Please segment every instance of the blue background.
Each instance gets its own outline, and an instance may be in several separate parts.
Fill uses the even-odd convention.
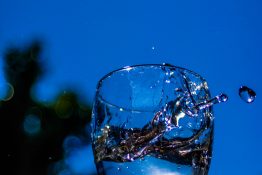
[[[261,107],[262,103],[260,96],[262,89],[262,70],[261,66],[262,50],[262,1],[256,0],[232,0],[208,1],[168,0],[164,1],[156,0],[145,1],[139,0],[98,0],[94,1],[88,0],[39,1],[29,0],[0,0],[0,53],[2,58],[5,49],[12,45],[20,46],[25,45],[33,39],[39,38],[44,40],[44,51],[43,56],[48,72],[35,87],[33,92],[39,101],[51,101],[58,92],[69,87],[75,88],[82,92],[82,96],[87,102],[92,102],[97,81],[106,73],[122,66],[146,63],[161,63],[166,62],[193,70],[207,79],[213,97],[222,91],[229,95],[229,102],[215,106],[215,141],[210,175],[230,175],[235,174],[242,175],[262,175],[262,141],[261,137],[262,131]],[[257,92],[257,99],[251,104],[247,104],[238,97],[238,88],[242,85],[247,85]],[[80,159],[72,158],[74,163],[79,160],[81,163],[86,158],[80,155]],[[5,80],[1,69],[0,79],[2,84]],[[93,166],[89,157],[89,169],[91,172]]]

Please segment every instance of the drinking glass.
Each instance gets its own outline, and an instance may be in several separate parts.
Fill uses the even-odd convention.
[[[210,101],[210,95],[206,81],[198,74],[190,70],[167,64],[153,64],[149,65],[144,65],[128,66],[111,72],[103,77],[98,83],[93,107],[92,122],[92,144],[98,175],[203,175],[207,175],[210,164],[212,151],[213,129],[213,117],[211,105],[202,105]]]

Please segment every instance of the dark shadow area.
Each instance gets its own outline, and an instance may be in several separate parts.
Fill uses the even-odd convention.
[[[10,175],[48,175],[56,174],[51,168],[53,164],[62,159],[64,155],[63,144],[66,137],[70,135],[76,135],[81,138],[82,142],[90,145],[90,135],[86,131],[86,127],[90,123],[91,115],[91,109],[90,105],[81,103],[76,91],[71,91],[61,92],[53,103],[47,105],[36,101],[31,96],[31,88],[44,73],[43,68],[39,60],[42,50],[42,45],[40,41],[35,41],[26,48],[8,48],[4,56],[4,71],[7,82],[12,86],[14,93],[10,98],[0,100],[0,106],[1,142],[2,148],[1,152],[2,166],[2,173]]]

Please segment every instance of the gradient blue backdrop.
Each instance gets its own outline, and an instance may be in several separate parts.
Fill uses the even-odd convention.
[[[216,105],[215,110],[215,134],[214,153],[211,166],[210,175],[262,175],[262,169],[262,115],[260,111],[262,104],[261,96],[262,92],[261,68],[262,48],[262,1],[256,0],[228,0],[212,1],[167,0],[163,1],[157,0],[144,1],[140,0],[65,0],[61,1],[45,0],[0,0],[0,58],[7,46],[14,45],[21,46],[36,38],[44,39],[44,52],[43,57],[48,69],[47,73],[37,85],[34,92],[40,101],[52,100],[58,92],[69,87],[74,87],[81,91],[83,99],[91,102],[94,95],[96,84],[100,77],[112,70],[128,65],[147,63],[159,63],[166,62],[193,70],[205,77],[209,83],[212,95],[222,92],[229,94],[229,100],[226,104]],[[238,97],[238,89],[241,85],[246,85],[254,89],[257,93],[257,98],[253,104],[247,104]],[[2,84],[4,80],[1,68],[0,80]],[[80,162],[85,158],[81,157]]]

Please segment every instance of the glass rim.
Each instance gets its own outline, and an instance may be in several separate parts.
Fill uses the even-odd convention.
[[[140,64],[129,66],[125,66],[114,70],[106,74],[98,81],[96,89],[96,93],[95,98],[99,98],[104,103],[108,105],[119,109],[123,109],[125,111],[133,112],[137,113],[146,112],[152,112],[152,111],[137,109],[132,109],[117,105],[110,102],[104,98],[98,93],[100,88],[102,87],[102,82],[108,78],[115,73],[123,71],[128,71],[135,68],[144,67],[160,67],[158,68],[165,67],[174,68],[176,69],[185,70],[189,72],[191,74],[193,74],[197,76],[202,80],[200,81],[206,81],[201,75],[193,71],[192,70],[177,66],[172,65],[170,64],[164,63],[162,64]],[[208,89],[208,93],[210,97],[210,93]]]
[[[206,81],[202,76],[194,71],[193,71],[189,69],[178,66],[173,65],[168,63],[164,63],[160,64],[140,64],[129,66],[125,66],[111,71],[100,78],[97,84],[96,90],[98,90],[100,87],[103,81],[110,77],[113,74],[117,72],[123,71],[126,70],[128,71],[135,68],[142,67],[169,67],[178,69],[183,70],[185,70],[191,73],[200,77],[201,81]]]

